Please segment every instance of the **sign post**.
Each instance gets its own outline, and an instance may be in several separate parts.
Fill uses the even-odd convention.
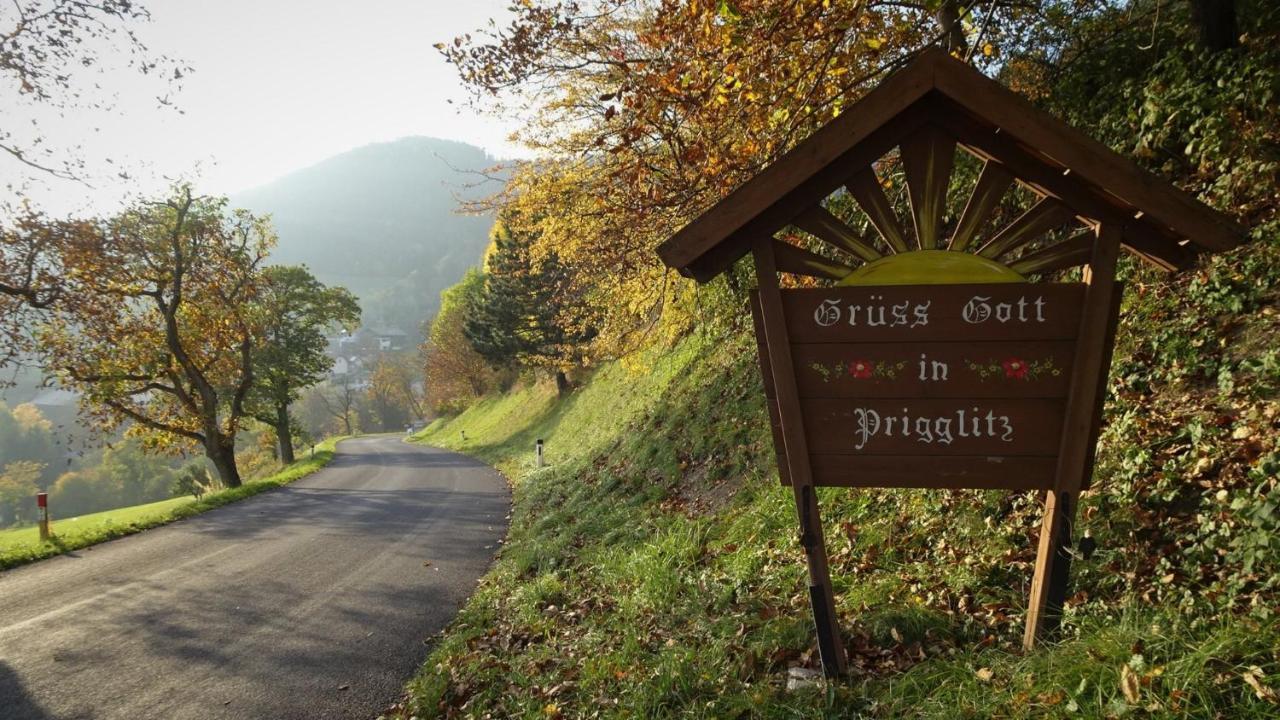
[[[1072,522],[1079,495],[1090,485],[1121,295],[1115,267],[1121,250],[1166,272],[1190,267],[1201,253],[1228,250],[1244,243],[1248,232],[1233,220],[1189,197],[941,50],[929,49],[684,227],[657,248],[664,264],[705,283],[751,253],[758,283],[750,302],[780,481],[794,494],[819,648],[826,676],[840,676],[846,666],[815,487],[979,489],[1042,492],[1044,508],[1024,634],[1025,649],[1057,624],[1068,590]],[[977,173],[953,178],[961,152],[982,166]],[[1053,282],[1078,267],[1081,282]],[[1030,203],[1009,195],[1016,183]]]
[[[780,290],[777,284],[772,245],[758,242],[753,251],[760,283],[752,302],[767,400],[782,479],[795,492],[803,545],[808,559],[820,653],[830,674],[845,664],[835,626],[828,568],[814,486],[1010,489],[1046,491],[1046,511],[1027,624],[1027,646],[1061,607],[1066,587],[1066,549],[1075,497],[1086,485],[1097,423],[1119,297],[1114,271],[1118,243],[1099,242],[1084,284],[1017,283],[869,286]]]

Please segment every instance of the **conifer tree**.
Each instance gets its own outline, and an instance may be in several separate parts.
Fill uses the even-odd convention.
[[[572,269],[562,263],[554,250],[538,261],[532,257],[531,248],[537,239],[536,232],[521,226],[521,217],[512,211],[499,215],[493,234],[494,246],[488,258],[483,291],[470,307],[464,329],[466,338],[479,354],[495,367],[504,368],[514,367],[547,368],[554,372],[558,390],[563,394],[569,387],[566,371],[577,363],[583,346],[595,336],[586,303],[572,291]]]

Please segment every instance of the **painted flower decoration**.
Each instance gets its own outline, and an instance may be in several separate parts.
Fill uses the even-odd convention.
[[[865,360],[857,360],[850,363],[848,370],[850,375],[856,379],[866,379],[872,376],[874,368],[874,364]]]
[[[1007,378],[1018,379],[1025,379],[1029,369],[1026,362],[1018,358],[1005,359],[1002,364]]]

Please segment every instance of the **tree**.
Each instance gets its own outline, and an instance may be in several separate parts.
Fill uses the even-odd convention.
[[[494,246],[488,257],[483,290],[471,305],[463,326],[465,336],[478,353],[496,367],[517,365],[548,368],[554,372],[559,392],[568,390],[566,371],[578,361],[581,347],[595,335],[588,306],[575,292],[571,272],[560,261],[558,253],[552,248],[540,260],[533,257],[532,248],[537,239],[537,231],[522,225],[523,217],[508,211],[500,215],[494,230]]]
[[[64,254],[67,287],[38,339],[43,363],[63,386],[81,392],[83,408],[100,429],[110,431],[127,424],[129,432],[145,436],[151,449],[178,448],[187,442],[198,444],[213,463],[222,483],[229,488],[242,484],[235,460],[235,437],[246,412],[246,399],[253,382],[252,354],[260,334],[261,315],[256,306],[260,266],[275,238],[267,221],[243,211],[227,212],[225,199],[194,198],[189,187],[180,187],[165,201],[142,204],[102,224],[97,240]]]
[[[410,353],[383,353],[377,357],[374,367],[369,379],[370,385],[369,392],[376,405],[381,404],[393,410],[396,418],[411,419],[420,419],[425,417],[425,408],[420,377],[421,370]],[[394,427],[395,423],[389,421],[389,413],[384,413],[384,428]]]
[[[50,512],[62,517],[73,517],[109,509],[114,506],[117,490],[92,470],[79,470],[61,474],[51,488],[49,496]]]
[[[165,85],[165,95],[157,99],[161,105],[169,105],[168,94],[190,69],[169,58],[153,55],[134,33],[131,26],[149,19],[149,12],[134,0],[15,0],[0,7],[0,95],[7,110],[24,104],[51,108],[61,113],[110,108],[110,96],[102,96],[100,83],[86,83],[80,76],[100,69],[113,57],[123,58],[130,70],[155,78]],[[61,178],[78,178],[85,169],[85,160],[48,141],[36,124],[16,123],[0,126],[0,151],[26,168]],[[123,53],[110,52],[119,49],[128,50]]]
[[[480,396],[492,387],[498,374],[474,348],[466,335],[465,327],[469,311],[480,301],[484,288],[485,276],[474,269],[468,271],[461,281],[441,293],[441,308],[429,325],[426,340],[421,347],[427,402],[434,410],[445,412],[458,410],[470,400]]]
[[[91,222],[75,220],[51,220],[30,207],[23,207],[6,222],[0,225],[0,366],[22,360],[33,351],[34,338],[32,332],[44,312],[52,309],[63,296],[67,271],[63,266],[63,257],[81,246],[94,243],[99,229]]]
[[[327,342],[325,331],[338,325],[353,329],[359,324],[360,308],[355,296],[344,288],[323,286],[304,266],[271,266],[263,271],[257,302],[263,323],[262,337],[253,355],[254,386],[249,395],[247,403],[254,418],[273,428],[278,439],[281,462],[288,464],[294,461],[293,432],[289,408],[303,389],[323,380],[334,361],[326,354]]]
[[[0,402],[0,466],[17,461],[28,461],[39,465],[45,469],[36,482],[42,491],[56,478],[60,462],[65,456],[55,440],[52,425],[40,412],[36,405],[22,404],[11,410]]]
[[[0,472],[0,526],[16,523],[34,514],[34,498],[38,490],[37,481],[45,470],[43,465],[29,461],[19,461],[6,464]]]
[[[1217,52],[1239,46],[1239,34],[1237,22],[1236,0],[1190,0],[1191,18],[1198,30],[1200,44],[1211,52]]]
[[[660,242],[859,99],[882,77],[910,61],[928,46],[942,46],[993,74],[1032,39],[1051,65],[1060,27],[1114,10],[1107,0],[1038,3],[947,0],[870,0],[861,3],[820,0],[667,0],[652,2],[530,0],[514,5],[511,25],[488,32],[477,32],[438,47],[485,109],[516,107],[526,129],[519,137],[545,157],[521,167],[494,206],[521,209],[525,226],[536,228],[531,254],[540,260],[552,249],[571,272],[573,291],[602,310],[594,351],[615,355],[632,350],[661,317],[678,328],[705,305],[705,292],[675,281],[652,252]],[[734,313],[743,299],[730,297]]]
[[[113,489],[116,495],[108,499],[109,507],[125,507],[160,500],[170,497],[174,474],[169,462],[164,459],[146,454],[136,440],[128,439],[108,447],[104,453],[100,465],[93,470],[102,483]]]
[[[320,387],[316,394],[320,404],[330,417],[339,421],[344,434],[349,436],[355,433],[359,394],[357,385],[349,373],[335,378],[325,386]]]
[[[0,156],[23,173],[81,180],[89,168],[77,149],[45,136],[42,124],[26,118],[21,110],[67,113],[109,109],[112,102],[99,81],[87,82],[86,74],[101,70],[113,58],[121,58],[132,71],[154,78],[165,87],[159,104],[169,105],[168,95],[190,69],[169,58],[152,54],[134,33],[131,27],[150,18],[147,10],[132,0],[18,0],[0,5],[0,102],[6,110],[0,121]],[[62,284],[61,251],[93,229],[87,222],[50,220],[23,201],[12,206],[6,202],[0,210],[8,217],[0,227],[0,366],[22,360],[31,349],[32,310],[49,308],[60,297]]]

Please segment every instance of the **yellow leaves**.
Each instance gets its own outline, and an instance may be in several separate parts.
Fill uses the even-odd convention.
[[[1247,685],[1253,690],[1256,698],[1260,700],[1264,700],[1274,704],[1280,703],[1280,699],[1275,690],[1261,681],[1266,677],[1260,667],[1256,666],[1250,666],[1246,672],[1242,674],[1242,678]]]
[[[1137,705],[1140,701],[1140,681],[1137,675],[1128,663],[1121,667],[1120,681],[1120,685],[1122,693],[1128,703]]]
[[[994,56],[995,50],[994,46],[990,43],[985,43],[982,48],[983,55],[989,57]]]
[[[975,672],[975,676],[980,682],[987,683],[991,682],[994,677],[994,673],[992,669],[987,667],[982,667]]]
[[[872,50],[880,50],[887,41],[883,38],[868,38],[864,40],[866,46]]]

